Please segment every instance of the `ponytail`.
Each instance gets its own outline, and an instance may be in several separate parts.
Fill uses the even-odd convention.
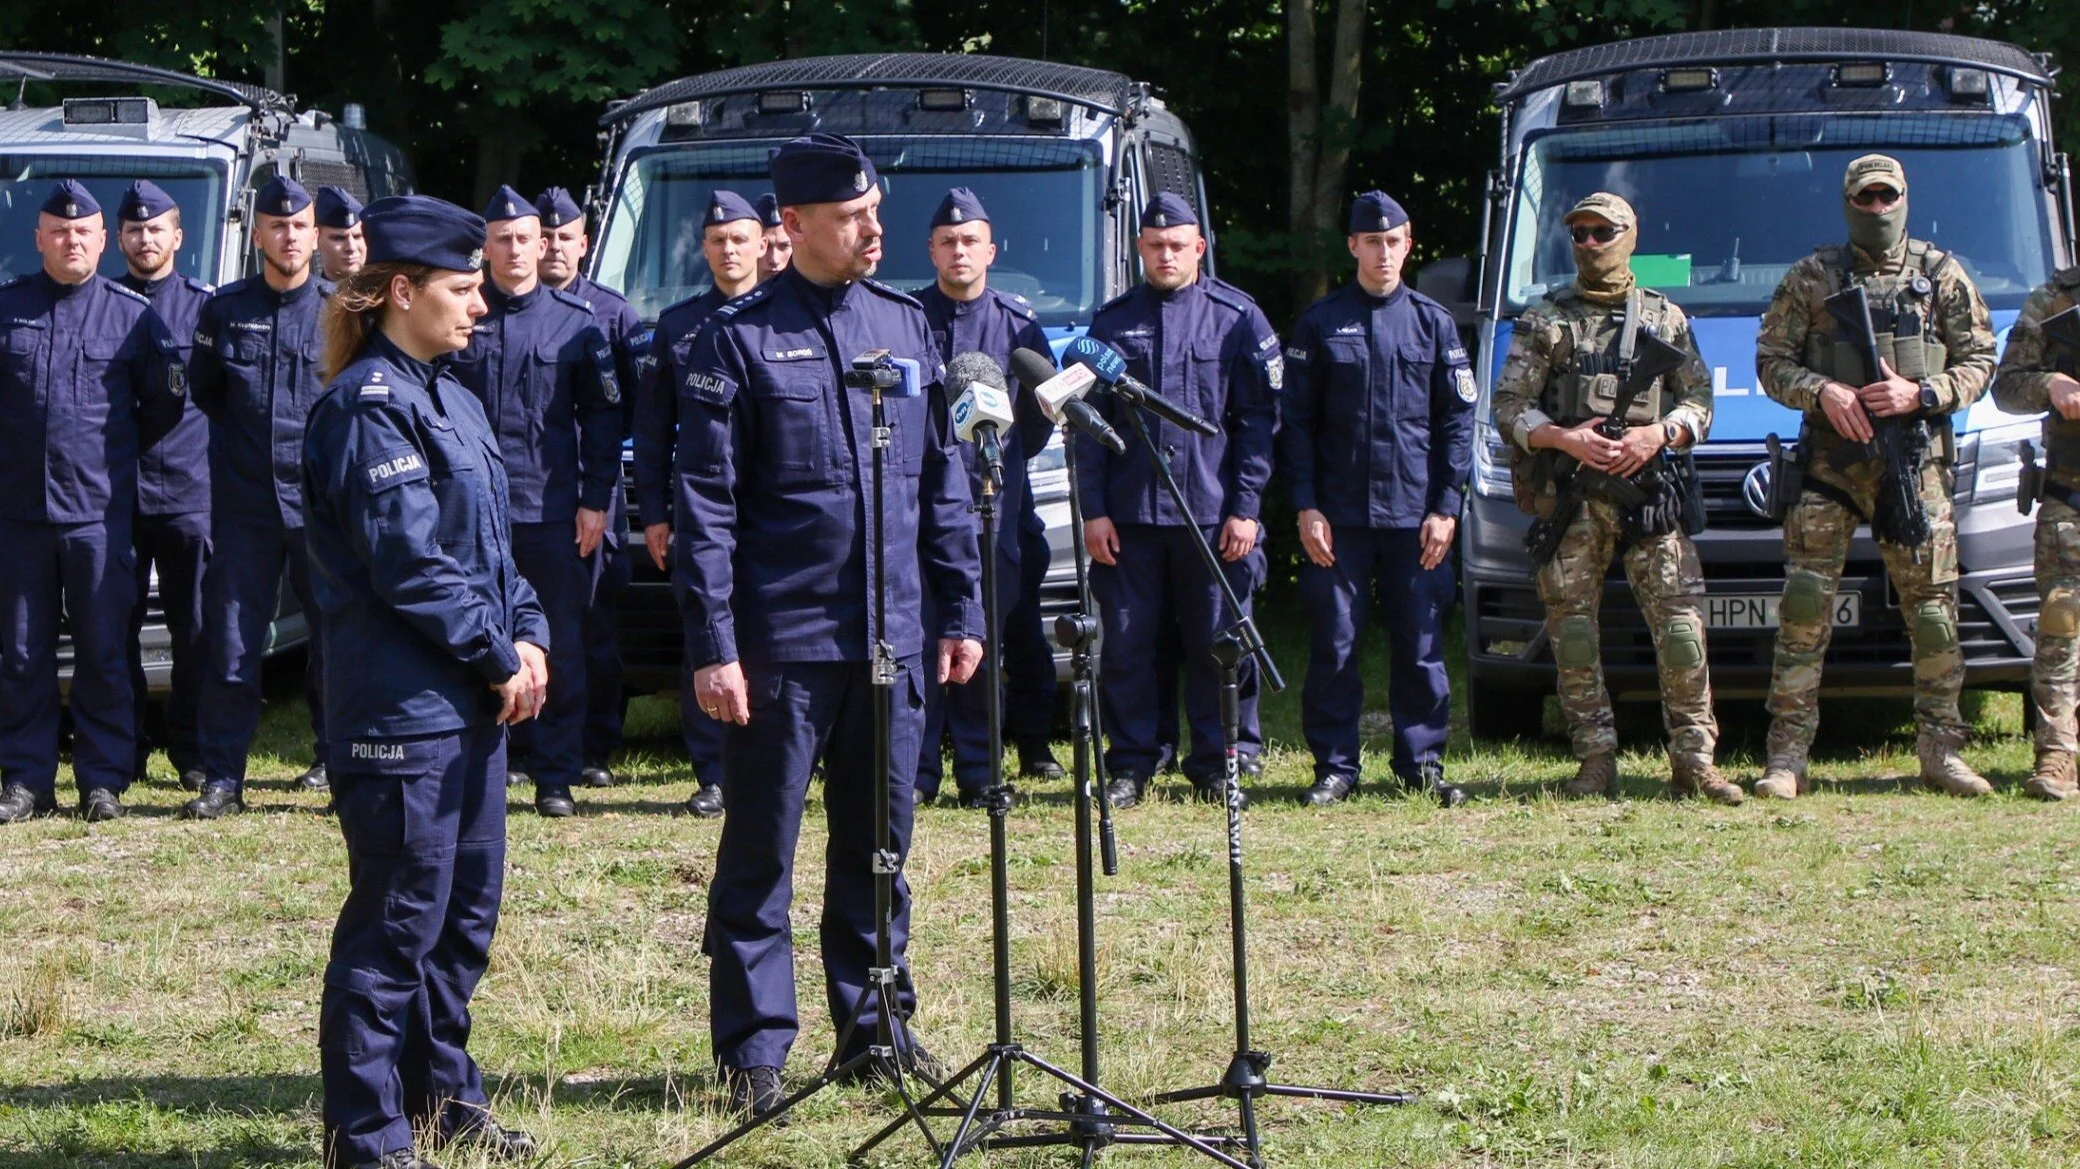
[[[382,311],[389,305],[389,290],[394,276],[404,276],[415,286],[423,286],[437,269],[421,264],[387,262],[367,265],[338,283],[323,309],[320,322],[321,352],[319,378],[328,383],[363,353],[370,335],[380,324]]]

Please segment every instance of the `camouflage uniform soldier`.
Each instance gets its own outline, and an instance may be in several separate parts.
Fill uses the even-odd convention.
[[[2042,503],[2036,527],[2036,570],[2041,602],[2037,624],[2031,693],[2036,715],[2036,766],[2024,789],[2032,796],[2053,801],[2072,799],[2076,793],[2076,687],[2080,687],[2080,381],[2075,381],[2080,352],[2048,345],[2043,323],[2080,303],[2080,267],[2064,270],[2030,296],[2013,328],[1993,386],[1994,401],[2010,414],[2049,411],[2043,423],[2043,446],[2049,462],[2037,487]]]
[[[1797,451],[1804,487],[1784,516],[1787,569],[1768,707],[1773,717],[1765,773],[1754,789],[1760,797],[1791,798],[1804,789],[1808,750],[1818,727],[1818,693],[1831,627],[1832,602],[1854,529],[1871,521],[1892,583],[1898,589],[1912,647],[1920,774],[1927,785],[1958,795],[1984,795],[1992,789],[1958,754],[1966,733],[1958,705],[1965,669],[1957,632],[1957,547],[1952,505],[1955,451],[1949,416],[1980,397],[1994,368],[1995,343],[1987,307],[1958,263],[1946,253],[1906,235],[1906,177],[1896,159],[1868,154],[1848,164],[1843,191],[1850,244],[1826,246],[1791,266],[1763,318],[1757,344],[1758,379],[1770,398],[1805,414]],[[1870,441],[1874,419],[1907,418],[1915,442],[1927,435],[1917,492],[1930,536],[1924,545],[1907,546],[1887,535],[1891,522],[1878,500],[1887,463],[1875,457],[1858,457],[1858,443]],[[1865,288],[1883,369],[1867,373],[1856,343],[1840,335],[1823,302],[1852,284]]]
[[[1636,244],[1636,215],[1618,195],[1598,193],[1579,202],[1565,217],[1575,243],[1576,281],[1529,308],[1520,319],[1493,395],[1496,425],[1511,440],[1513,476],[1521,508],[1550,521],[1564,498],[1562,483],[1584,468],[1630,478],[1660,458],[1704,439],[1713,417],[1710,381],[1682,310],[1659,293],[1636,286],[1629,262]],[[1598,612],[1609,563],[1621,548],[1628,581],[1649,624],[1657,655],[1674,788],[1680,794],[1703,794],[1720,803],[1742,803],[1743,790],[1722,778],[1714,765],[1717,725],[1713,715],[1701,602],[1705,587],[1698,558],[1665,488],[1646,507],[1631,512],[1613,500],[1586,492],[1553,557],[1539,568],[1537,580],[1556,661],[1559,695],[1580,769],[1565,789],[1570,796],[1608,793],[1615,778],[1616,726],[1602,671]],[[1680,369],[1661,378],[1628,409],[1623,440],[1608,439],[1594,429],[1615,407],[1632,358],[1624,338],[1645,328],[1688,356]]]

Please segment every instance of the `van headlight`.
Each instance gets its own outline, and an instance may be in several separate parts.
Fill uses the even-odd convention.
[[[1488,422],[1476,422],[1474,438],[1474,452],[1473,479],[1476,492],[1487,499],[1514,499],[1508,445],[1497,428]]]
[[[2017,491],[2021,467],[2020,443],[2036,441],[2041,431],[2040,423],[2032,422],[2000,426],[1977,433],[1971,501],[1977,503],[2013,500]]]

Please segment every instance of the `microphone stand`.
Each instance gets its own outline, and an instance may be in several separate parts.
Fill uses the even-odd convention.
[[[1263,1096],[1299,1097],[1384,1106],[1411,1103],[1417,1096],[1406,1093],[1381,1093],[1269,1083],[1265,1075],[1273,1056],[1252,1046],[1248,969],[1239,758],[1239,688],[1243,661],[1254,659],[1271,691],[1283,691],[1284,683],[1261,636],[1203,532],[1188,520],[1185,527],[1208,573],[1217,584],[1237,621],[1215,639],[1213,656],[1222,673],[1221,708],[1224,742],[1224,792],[1226,808],[1235,1049],[1221,1080],[1214,1084],[1159,1093],[1150,1098],[1154,1103],[1174,1103],[1219,1098],[1236,1100],[1249,1169],[1264,1169],[1255,1103]],[[1122,411],[1151,457],[1157,475],[1181,515],[1192,514],[1166,455],[1150,433],[1137,407],[1129,406]]]

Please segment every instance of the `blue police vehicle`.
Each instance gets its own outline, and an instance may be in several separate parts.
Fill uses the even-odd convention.
[[[781,142],[815,130],[855,137],[874,161],[883,185],[884,258],[876,278],[908,290],[934,282],[926,245],[929,219],[950,186],[970,187],[990,210],[1000,251],[989,286],[1026,298],[1057,348],[1083,331],[1096,309],[1140,279],[1134,246],[1138,207],[1160,190],[1182,194],[1208,219],[1192,135],[1147,85],[1113,72],[1062,64],[990,56],[895,53],[794,59],[719,71],[668,82],[611,105],[602,120],[606,144],[603,172],[587,199],[597,231],[587,275],[623,293],[645,321],[711,285],[701,250],[702,215],[712,190],[725,187],[751,198],[768,190],[768,157]],[[630,497],[632,583],[619,613],[628,688],[638,692],[677,689],[681,623],[665,579],[642,551],[642,524]],[[1050,614],[1074,604],[1066,478],[1058,440],[1031,462],[1034,495],[1054,550],[1044,600]]]
[[[54,181],[71,177],[86,186],[103,206],[109,236],[100,274],[115,280],[127,271],[116,240],[115,210],[131,182],[148,178],[181,206],[184,241],[175,261],[177,274],[218,286],[258,271],[258,254],[249,239],[253,191],[281,172],[314,189],[323,183],[343,186],[364,201],[412,189],[412,168],[400,149],[364,129],[357,106],[348,106],[343,120],[317,110],[298,110],[291,97],[244,83],[197,77],[139,64],[60,54],[0,51],[0,83],[16,83],[17,101],[0,112],[0,281],[37,271],[42,264],[32,242],[40,204]],[[171,656],[154,583],[141,642],[147,682],[155,694],[170,687]],[[305,623],[292,591],[284,587],[269,652],[298,647],[307,639]],[[60,675],[70,678],[70,642],[60,642]]]
[[[1800,416],[1768,399],[1757,386],[1754,344],[1762,311],[1790,265],[1820,245],[1844,241],[1840,179],[1849,160],[1875,150],[1902,160],[1911,186],[1909,232],[1955,254],[1988,302],[2002,342],[2028,292],[2075,257],[2069,166],[2052,142],[2050,60],[2007,44],[1954,35],[1845,29],[1760,29],[1665,35],[1539,58],[1500,86],[1502,165],[1488,175],[1481,257],[1435,263],[1418,276],[1418,287],[1452,304],[1477,339],[1482,389],[1474,472],[1461,542],[1471,722],[1476,735],[1535,735],[1554,673],[1523,535],[1529,521],[1512,502],[1505,438],[1494,430],[1487,393],[1508,349],[1516,315],[1573,274],[1563,212],[1580,197],[1602,189],[1628,197],[1642,217],[1636,275],[1688,312],[1715,388],[1717,421],[1696,455],[1710,526],[1696,541],[1707,577],[1710,661],[1719,697],[1766,694],[1784,569],[1781,529],[1765,518],[1767,434],[1796,438]],[[1971,687],[2017,689],[2027,686],[2037,597],[2032,568],[2033,523],[2015,510],[2019,442],[2036,437],[2037,421],[2002,414],[1987,395],[1959,417],[1956,501],[1960,565],[1960,630]],[[1909,693],[1913,674],[1905,628],[1875,544],[1864,528],[1852,547],[1835,604],[1825,681],[1828,695]],[[1612,575],[1602,606],[1606,671],[1614,697],[1651,701],[1658,693],[1651,635],[1620,573]]]

